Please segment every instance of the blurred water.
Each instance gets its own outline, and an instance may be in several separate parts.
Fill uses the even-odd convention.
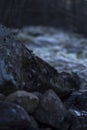
[[[59,72],[64,71],[72,72],[71,71],[78,73],[81,77],[81,78],[87,82],[87,62],[87,39],[82,37],[77,34],[72,33],[63,31],[64,30],[60,30],[52,28],[37,26],[36,27],[32,26],[31,27],[27,27],[20,29],[16,37],[19,40],[25,44],[29,49],[31,48],[36,55],[40,57],[51,65],[55,67]]]

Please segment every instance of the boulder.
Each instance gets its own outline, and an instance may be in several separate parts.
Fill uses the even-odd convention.
[[[25,91],[20,91],[22,90],[15,92],[11,94],[7,97],[5,101],[8,102],[10,102],[18,104],[24,108],[28,113],[30,113],[34,112],[37,107],[39,102],[39,98],[33,94]]]
[[[64,106],[61,100],[60,99],[53,90],[47,90],[49,91],[45,92],[45,95],[44,93],[41,99],[40,98],[40,103],[34,115],[35,115],[35,118],[41,123],[47,124],[55,128],[57,128],[63,130],[67,130],[69,126],[69,124],[67,120],[68,116],[68,112]]]
[[[0,129],[2,129],[9,128],[7,129],[14,127],[12,128],[17,128],[15,127],[20,128],[25,128],[29,126],[30,124],[30,118],[26,112],[25,112],[23,108],[18,105],[12,104],[13,103],[8,103],[0,101]]]
[[[38,130],[39,126],[37,122],[33,116],[30,116],[31,120],[30,123],[30,127],[33,128],[37,128]]]
[[[75,92],[71,94],[68,98],[64,100],[64,103],[67,108],[69,108],[73,109],[71,108],[76,109],[82,111],[87,111],[87,91],[85,92],[80,93],[82,92]]]
[[[87,92],[83,92],[82,94],[78,95],[78,96],[75,101],[76,101],[76,104],[75,104],[78,109],[81,110],[87,111]]]
[[[79,77],[73,74],[65,73],[58,73],[54,68],[44,61],[38,57],[33,54],[31,50],[27,49],[24,45],[16,40],[15,41],[14,34],[11,29],[9,29],[3,26],[1,26],[0,37],[0,93],[3,93],[7,95],[17,90],[25,90],[30,92],[31,91],[38,91],[43,93],[44,92],[49,89],[53,89],[61,97],[70,93],[75,89],[78,89],[80,84],[79,79]]]
[[[4,96],[1,92],[0,95],[0,101],[4,101],[6,99],[5,94]]]
[[[72,124],[70,130],[86,130],[87,128],[87,118],[82,118],[80,117],[76,122],[76,120],[72,122]]]

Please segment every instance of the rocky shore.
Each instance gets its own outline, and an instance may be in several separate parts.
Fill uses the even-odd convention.
[[[31,49],[27,48],[26,45],[23,44],[23,40],[21,41],[18,36],[19,30],[15,30],[7,28],[1,25],[0,26],[0,130],[10,130],[12,129],[17,130],[21,129],[22,130],[86,130],[87,128],[87,94],[86,87],[82,89],[81,87],[84,86],[83,80],[82,80],[81,76],[77,73],[72,71],[60,72],[53,67],[48,63],[39,57],[34,54]],[[32,35],[37,36],[37,32]],[[86,85],[86,80],[85,83]]]

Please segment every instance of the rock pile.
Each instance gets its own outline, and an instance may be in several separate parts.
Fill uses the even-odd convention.
[[[61,73],[58,72],[52,67],[47,63],[38,57],[33,54],[31,50],[29,50],[21,43],[17,41],[14,37],[14,33],[9,29],[3,26],[0,26],[0,129],[5,130],[13,129],[16,130],[20,130],[18,129],[25,130],[60,130],[58,129],[65,130],[82,130],[80,129],[86,130],[87,128],[87,117],[86,112],[86,108],[84,112],[84,107],[80,107],[83,109],[81,111],[79,108],[80,104],[84,105],[87,102],[84,103],[85,98],[87,94],[82,93],[78,91],[78,90],[80,86],[80,81],[79,76],[72,73],[71,74],[63,72]],[[84,95],[82,99],[81,101],[80,98],[81,98],[80,94]],[[77,97],[77,99],[78,105],[75,103]]]

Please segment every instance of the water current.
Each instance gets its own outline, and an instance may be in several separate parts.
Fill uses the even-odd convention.
[[[51,28],[47,27],[37,26],[28,26],[30,27],[26,27],[19,30],[17,35],[16,38],[25,44],[27,48],[32,49],[34,54],[38,56],[47,62],[54,67],[60,72],[74,72],[80,75],[81,79],[85,81],[87,85],[87,39],[82,36],[71,32],[58,29]],[[85,84],[84,86],[86,86]]]

